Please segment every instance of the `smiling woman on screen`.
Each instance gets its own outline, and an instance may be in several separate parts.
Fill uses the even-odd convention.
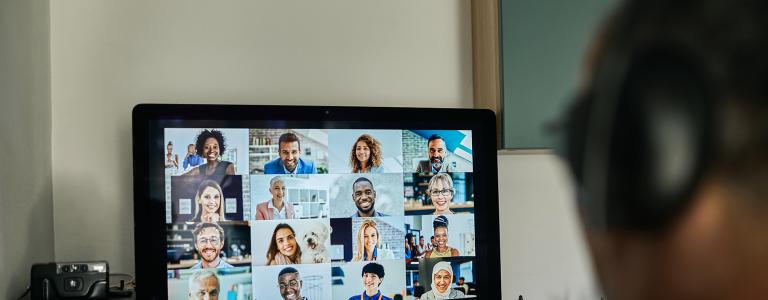
[[[210,130],[205,129],[197,137],[195,146],[198,154],[205,160],[205,163],[189,170],[185,175],[204,175],[208,176],[213,175],[235,175],[235,167],[233,163],[221,160],[221,154],[225,152],[226,148],[225,139],[221,131],[215,130]]]

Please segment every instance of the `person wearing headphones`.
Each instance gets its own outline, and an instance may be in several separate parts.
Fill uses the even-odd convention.
[[[568,111],[563,123],[564,139],[558,153],[565,158],[576,183],[578,207],[597,276],[607,299],[764,299],[768,293],[768,206],[765,196],[768,189],[768,57],[768,2],[747,0],[640,0],[624,2],[602,27],[588,59],[586,81],[580,97]]]

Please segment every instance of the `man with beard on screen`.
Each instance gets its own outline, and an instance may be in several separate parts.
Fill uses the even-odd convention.
[[[221,251],[224,245],[224,231],[217,223],[199,223],[193,232],[195,243],[195,249],[202,260],[190,268],[192,269],[215,268],[229,268],[233,266],[222,260],[220,256]]]
[[[455,161],[451,161],[449,157],[447,159],[448,151],[446,147],[445,142],[443,137],[436,134],[434,134],[429,137],[427,142],[428,148],[428,155],[429,159],[420,161],[417,167],[416,173],[444,173],[453,171],[456,168]]]
[[[281,135],[278,140],[278,151],[279,157],[265,164],[264,169],[264,174],[316,174],[317,170],[313,161],[304,159],[301,158],[301,149],[299,137],[294,133],[289,132]]]
[[[359,177],[353,184],[353,189],[352,198],[358,210],[358,211],[351,216],[352,218],[359,217],[382,217],[387,215],[375,210],[375,205],[376,193],[373,185],[371,181],[364,177]]]

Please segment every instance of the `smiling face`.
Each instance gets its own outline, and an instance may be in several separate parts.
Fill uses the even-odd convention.
[[[303,283],[299,277],[299,273],[286,273],[278,277],[278,282],[281,295],[283,299],[288,300],[302,299],[301,290]]]
[[[430,162],[437,170],[441,167],[445,157],[446,153],[446,149],[444,141],[441,139],[434,139],[428,143],[428,153]]]
[[[443,180],[437,179],[430,187],[430,197],[437,211],[445,211],[449,210],[449,206],[452,200],[453,196],[453,192],[450,186]]]
[[[283,181],[276,181],[271,185],[270,190],[269,190],[272,196],[272,199],[282,201],[285,195],[286,189],[285,185]]]
[[[296,252],[298,248],[294,233],[290,229],[286,228],[280,228],[276,233],[275,238],[275,242],[277,246],[279,252],[284,255],[289,257],[293,256]]]
[[[365,291],[368,296],[372,296],[376,294],[378,291],[379,285],[381,284],[382,280],[379,276],[373,273],[364,273],[362,278]]]
[[[447,228],[443,227],[439,227],[434,229],[435,244],[435,248],[436,247],[440,249],[445,249],[448,245],[448,232]],[[443,251],[445,250],[441,250],[439,251]]]
[[[196,237],[196,242],[195,246],[198,253],[205,262],[210,263],[215,262],[219,257],[220,252],[223,247],[223,244],[221,240],[221,236],[218,230],[212,227],[202,229]]]
[[[379,238],[378,232],[374,227],[368,226],[364,231],[364,246],[366,251],[373,251],[373,250],[376,246],[378,242]]]
[[[366,215],[371,213],[374,208],[375,203],[376,193],[371,183],[367,181],[361,181],[353,184],[353,200],[356,206],[360,213]]]
[[[199,278],[192,283],[190,287],[188,295],[188,299],[197,300],[217,300],[219,292],[219,283],[216,277],[211,276],[209,277]]]
[[[355,155],[357,159],[362,165],[366,165],[366,164],[370,158],[371,151],[368,145],[368,144],[363,141],[359,141],[356,143],[355,150]]]
[[[220,155],[220,146],[218,142],[215,138],[211,137],[212,138],[207,138],[204,144],[203,151],[202,155],[206,160],[210,162],[218,160],[218,159]]]
[[[203,209],[205,214],[213,214],[217,213],[221,205],[222,196],[218,189],[209,186],[204,189],[199,197],[199,202]]]
[[[441,293],[445,293],[448,289],[450,286],[451,281],[452,283],[452,277],[450,273],[448,271],[444,270],[440,270],[434,274],[433,277],[433,281],[435,284],[436,289]]]
[[[297,166],[300,156],[299,141],[295,141],[293,142],[287,142],[279,143],[279,155],[282,162],[284,166],[289,172],[293,172],[293,171]]]

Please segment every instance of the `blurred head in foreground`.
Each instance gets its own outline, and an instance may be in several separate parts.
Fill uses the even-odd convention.
[[[624,2],[604,23],[587,58],[584,83],[578,97],[564,119],[564,142],[560,153],[567,161],[577,185],[578,203],[598,278],[608,299],[759,299],[768,293],[768,189],[768,19],[768,2],[739,0],[641,0]]]

